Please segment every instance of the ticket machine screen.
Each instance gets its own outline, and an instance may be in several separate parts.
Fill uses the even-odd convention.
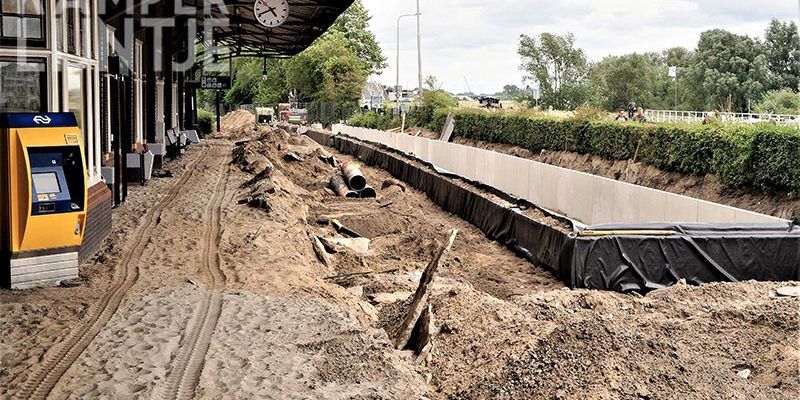
[[[81,211],[83,187],[83,169],[78,146],[69,146],[66,147],[28,148],[31,174],[31,215],[40,215]]]
[[[34,189],[36,193],[45,194],[52,194],[61,192],[61,190],[56,173],[54,172],[48,172],[46,173],[36,173],[32,174]]]

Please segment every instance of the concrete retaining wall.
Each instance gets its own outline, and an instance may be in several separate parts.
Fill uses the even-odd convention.
[[[586,224],[659,222],[704,223],[718,224],[733,223],[789,223],[786,220],[689,197],[631,184],[478,148],[407,135],[341,125],[333,125],[333,132],[347,135],[363,140],[381,144],[416,157],[466,178],[480,182]]]

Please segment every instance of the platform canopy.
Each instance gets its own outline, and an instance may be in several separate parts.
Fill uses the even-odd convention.
[[[107,0],[106,10],[100,16],[105,22],[114,25],[120,25],[121,19],[132,18],[137,31],[146,26],[145,19],[162,19],[166,21],[176,21],[174,35],[176,47],[178,51],[187,45],[185,38],[181,47],[180,41],[188,35],[196,32],[198,43],[202,43],[206,46],[216,46],[226,49],[217,56],[223,58],[243,56],[274,57],[289,57],[303,51],[325,32],[342,13],[352,4],[353,0],[288,0],[289,8],[289,17],[281,26],[269,28],[259,23],[254,14],[254,0],[126,0]],[[204,58],[204,51],[199,51],[198,58]],[[149,4],[145,9],[142,4]],[[172,25],[165,22],[163,26]],[[192,26],[197,28],[193,33]]]

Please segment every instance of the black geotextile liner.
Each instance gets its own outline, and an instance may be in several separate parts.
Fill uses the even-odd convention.
[[[670,286],[682,278],[691,284],[724,281],[732,282],[749,280],[766,281],[779,281],[800,280],[800,227],[783,224],[719,225],[695,224],[676,224],[602,225],[588,227],[587,230],[611,231],[616,230],[672,230],[679,234],[667,236],[621,236],[569,238],[561,254],[559,276],[572,288],[605,289],[619,291],[646,291]]]
[[[719,225],[697,224],[658,224],[598,225],[585,228],[591,231],[624,231],[641,230],[676,231],[674,236],[648,236],[620,235],[600,237],[580,237],[569,235],[520,213],[519,209],[505,207],[446,178],[452,175],[418,159],[413,159],[426,167],[418,167],[409,163],[411,157],[379,144],[364,142],[341,135],[332,136],[309,130],[308,135],[316,141],[355,156],[366,164],[384,169],[400,180],[426,193],[431,200],[441,207],[480,228],[489,238],[504,244],[532,262],[548,268],[570,287],[606,290],[644,292],[672,285],[682,278],[692,284],[720,281],[777,281],[800,280],[800,227],[784,224]],[[488,186],[458,178],[519,205],[530,206]],[[572,226],[572,221],[543,210],[548,215]]]

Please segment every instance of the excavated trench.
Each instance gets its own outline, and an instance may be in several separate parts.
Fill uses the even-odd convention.
[[[451,226],[462,230],[452,253],[440,271],[431,299],[438,330],[431,359],[422,362],[409,360],[429,382],[428,395],[434,398],[666,398],[676,396],[690,398],[710,396],[791,398],[798,388],[798,372],[789,367],[798,361],[798,300],[776,296],[777,283],[712,284],[695,287],[682,285],[641,295],[566,289],[553,276],[498,243],[487,239],[484,232],[436,206],[426,194],[407,185],[395,186],[391,175],[380,168],[362,167],[369,183],[380,189],[376,200],[341,199],[324,190],[331,174],[338,172],[319,158],[320,152],[329,153],[346,162],[354,159],[331,148],[321,148],[307,137],[281,133],[286,142],[311,148],[303,162],[283,163],[280,144],[259,141],[283,175],[306,191],[301,196],[308,207],[306,219],[311,231],[320,236],[335,234],[331,228],[316,224],[317,220],[335,218],[372,241],[369,256],[347,252],[335,254],[336,263],[327,280],[347,289],[349,294],[373,307],[378,315],[367,319],[370,326],[390,331],[403,317],[420,272]],[[753,324],[754,320],[785,322],[777,325]],[[369,316],[373,308],[360,307]],[[555,222],[554,229],[568,229]]]

